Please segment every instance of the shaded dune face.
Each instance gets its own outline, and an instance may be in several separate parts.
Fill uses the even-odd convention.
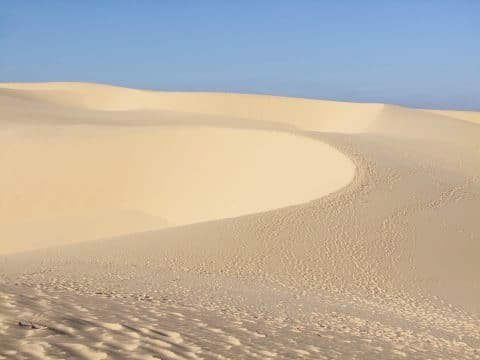
[[[0,167],[7,170],[0,179],[0,225],[3,238],[9,240],[3,242],[0,251],[5,253],[154,229],[169,226],[199,222],[259,212],[306,202],[337,190],[350,182],[354,175],[354,167],[350,160],[333,148],[321,142],[305,137],[282,132],[191,126],[124,127],[120,126],[50,126],[18,127],[0,130]]]

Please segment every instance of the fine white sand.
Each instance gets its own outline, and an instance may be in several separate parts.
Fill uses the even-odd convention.
[[[411,109],[392,105],[347,103],[266,96],[212,93],[165,93],[79,83],[2,84],[0,91],[0,358],[169,359],[307,358],[316,359],[355,358],[376,359],[415,358],[479,359],[480,337],[480,112]],[[32,322],[35,328],[17,325]]]

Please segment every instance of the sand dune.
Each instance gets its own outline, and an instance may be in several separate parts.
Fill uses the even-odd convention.
[[[478,255],[480,251],[480,146],[479,113],[412,109],[385,104],[359,104],[253,95],[209,93],[165,93],[77,83],[48,83],[40,84],[0,84],[0,200],[0,297],[0,356],[59,358],[216,358],[456,358],[474,359],[480,357],[480,292]],[[45,325],[44,329],[24,329],[15,324],[22,319]]]
[[[97,128],[93,127],[15,128],[1,134],[1,168],[9,169],[0,180],[3,204],[0,214],[2,232],[9,240],[0,247],[1,252],[16,251],[82,240],[88,240],[173,225],[180,225],[253,213],[305,202],[320,197],[348,184],[353,177],[354,167],[350,160],[331,147],[313,140],[283,133],[207,127],[178,127],[166,126],[153,128]]]
[[[84,106],[104,111],[117,101],[129,108],[137,108],[147,100],[129,99],[129,95],[140,91],[100,86],[76,85],[70,94],[64,84],[30,88],[13,96],[8,90],[20,85],[9,85],[2,102],[4,126],[0,134],[0,167],[8,170],[0,180],[3,206],[0,210],[0,224],[3,233],[9,240],[0,246],[0,253],[19,251],[158,228],[238,216],[307,202],[337,190],[350,182],[354,175],[354,165],[348,158],[330,146],[310,138],[283,131],[265,131],[260,128],[242,129],[238,120],[234,130],[225,124],[228,120],[216,116],[210,124],[195,123],[189,124],[158,123],[140,127],[125,126],[116,121],[117,114],[107,113],[111,121],[106,128],[95,114],[84,110]],[[50,124],[49,120],[62,117],[64,113],[46,105],[36,113],[35,124],[21,122],[31,116],[31,107],[16,107],[15,97],[41,100],[75,108],[76,124]],[[135,111],[127,114],[128,123],[133,125],[138,117],[148,118],[151,114]],[[155,100],[151,93],[147,99]]]

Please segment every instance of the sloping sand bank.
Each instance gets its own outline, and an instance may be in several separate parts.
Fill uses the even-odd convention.
[[[356,104],[252,95],[150,92],[97,84],[1,84],[0,89],[0,164],[6,175],[1,179],[2,251],[10,253],[0,257],[0,357],[152,358],[360,358],[377,359],[400,358],[478,358],[480,345],[480,285],[478,280],[480,244],[480,128],[476,113],[420,110],[380,104]],[[47,326],[43,329],[26,329],[16,324],[23,319]],[[114,238],[83,242],[79,241],[124,234]],[[47,245],[51,248],[19,252]]]
[[[165,126],[136,128],[112,125],[102,127],[53,125],[44,127],[33,126],[4,127],[0,134],[0,168],[9,170],[0,178],[1,196],[3,203],[0,213],[0,227],[6,240],[0,248],[0,252],[13,252],[85,240],[89,240],[170,226],[238,216],[306,202],[337,190],[350,182],[354,174],[354,167],[350,160],[333,148],[313,139],[277,132],[193,126]]]

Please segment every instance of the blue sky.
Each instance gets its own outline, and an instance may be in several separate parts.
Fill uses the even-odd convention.
[[[451,108],[480,110],[480,0],[446,0],[320,1],[296,0],[256,1],[185,1],[59,0],[0,0],[0,81],[86,81],[162,90],[203,90],[259,93],[352,101],[384,102],[419,107]]]

